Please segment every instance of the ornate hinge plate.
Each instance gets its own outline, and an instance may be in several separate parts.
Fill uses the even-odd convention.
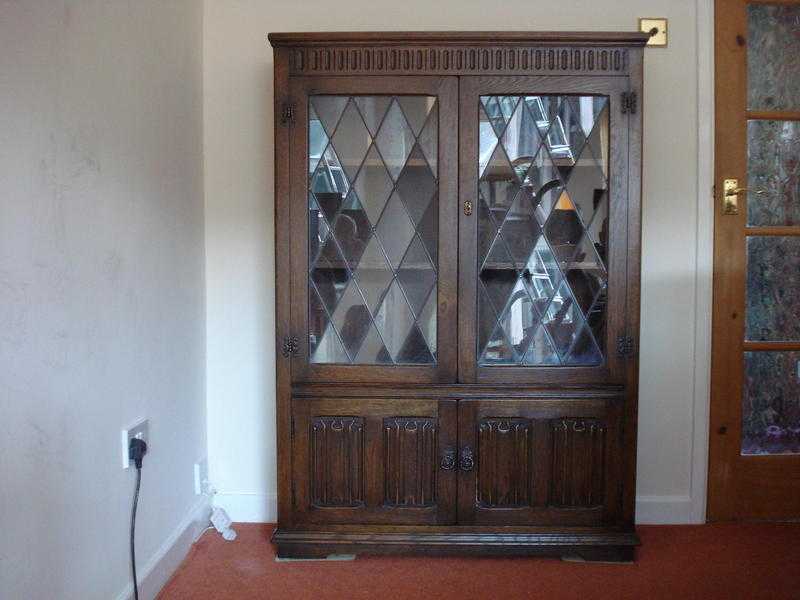
[[[637,110],[637,103],[638,101],[637,92],[633,91],[628,92],[623,92],[621,95],[621,112],[624,114],[636,114]]]
[[[626,336],[621,336],[617,338],[617,353],[619,357],[628,357],[633,356],[635,350],[634,341],[632,337]]]
[[[290,102],[285,102],[282,107],[280,121],[282,125],[293,125],[295,122],[295,109],[294,104]]]
[[[298,354],[299,350],[299,340],[297,336],[285,336],[283,339],[282,352],[283,356],[287,358]]]

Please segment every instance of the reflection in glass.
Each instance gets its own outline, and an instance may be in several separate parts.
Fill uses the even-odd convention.
[[[747,8],[748,14],[747,54],[748,106],[749,110],[798,110],[800,106],[800,18],[800,5],[796,4],[779,5],[775,4],[749,4]]]
[[[483,96],[479,103],[478,208],[478,352],[480,365],[599,365],[604,359],[607,284],[608,188],[608,161],[609,127],[608,98],[604,96]]]
[[[800,224],[800,121],[749,120],[747,124],[747,133],[748,189],[747,204],[748,226],[795,225]]]
[[[742,455],[765,454],[800,454],[800,352],[774,351],[745,352],[745,375],[742,410],[742,442],[741,451]]]
[[[800,237],[780,236],[752,236],[747,238],[746,327],[746,339],[753,341],[800,341],[800,248]]]
[[[309,103],[308,141],[309,161],[309,358],[311,363],[368,364],[434,364],[436,360],[436,340],[438,212],[437,180],[438,114],[435,96],[312,96]]]

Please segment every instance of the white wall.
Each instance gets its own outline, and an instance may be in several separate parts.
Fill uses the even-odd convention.
[[[635,30],[638,16],[669,17],[670,47],[645,51],[645,133],[642,331],[638,489],[640,521],[677,522],[702,518],[704,501],[704,447],[693,447],[695,431],[702,432],[706,422],[694,423],[695,396],[705,394],[704,374],[708,359],[702,353],[706,324],[705,274],[698,279],[698,243],[707,239],[708,222],[699,220],[706,198],[698,194],[698,101],[697,8],[695,0],[567,0],[554,9],[552,0],[508,0],[487,5],[484,0],[350,0],[346,1],[206,0],[204,27],[204,130],[206,210],[208,432],[211,478],[221,493],[217,500],[239,520],[274,520],[276,477],[274,430],[274,292],[272,132],[272,54],[265,37],[269,31],[328,30],[444,29]],[[695,352],[699,363],[696,379]]]
[[[202,506],[193,490],[193,461],[206,453],[204,385],[205,335],[202,158],[202,4],[192,1],[124,0],[0,0],[0,598],[9,599],[105,600],[125,597],[129,584],[128,531],[135,470],[121,470],[120,429],[139,416],[150,417],[151,452],[145,462],[137,532],[140,574],[147,576],[143,598],[150,597],[182,555],[191,540],[188,525]]]

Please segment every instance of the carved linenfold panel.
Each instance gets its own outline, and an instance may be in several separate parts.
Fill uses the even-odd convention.
[[[533,467],[532,447],[533,425],[531,420],[522,418],[490,418],[479,421],[477,431],[478,450],[477,471],[477,501],[481,507],[518,507],[532,505],[531,474]]]
[[[552,441],[552,472],[550,505],[561,507],[579,507],[584,508],[602,505],[605,476],[605,443],[606,427],[599,421],[594,419],[566,418],[551,421]]]
[[[384,433],[385,475],[384,479],[385,485],[384,506],[418,507],[434,506],[436,502],[437,438],[437,426],[434,418],[414,417],[393,417],[384,419],[383,426]]]
[[[503,73],[530,73],[575,74],[584,73],[627,74],[629,62],[627,50],[623,48],[486,46],[482,47],[425,46],[417,47],[359,46],[355,47],[308,47],[292,49],[290,67],[292,74],[350,73],[355,74],[416,73],[424,74]]]
[[[311,501],[314,506],[323,507],[355,507],[364,505],[364,419],[360,417],[338,416],[317,416],[311,420],[310,443],[311,491]]]

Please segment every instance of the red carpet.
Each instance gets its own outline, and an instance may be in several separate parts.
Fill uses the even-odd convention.
[[[359,557],[353,562],[275,562],[269,539],[272,525],[235,525],[239,536],[235,542],[225,542],[216,532],[208,531],[196,544],[181,567],[161,593],[158,600],[206,599],[237,600],[373,599],[386,600],[416,598],[472,600],[529,598],[556,599],[737,599],[800,600],[800,524],[720,524],[697,526],[643,526],[637,529],[643,542],[634,565],[579,564],[547,559],[515,558],[457,558]]]

